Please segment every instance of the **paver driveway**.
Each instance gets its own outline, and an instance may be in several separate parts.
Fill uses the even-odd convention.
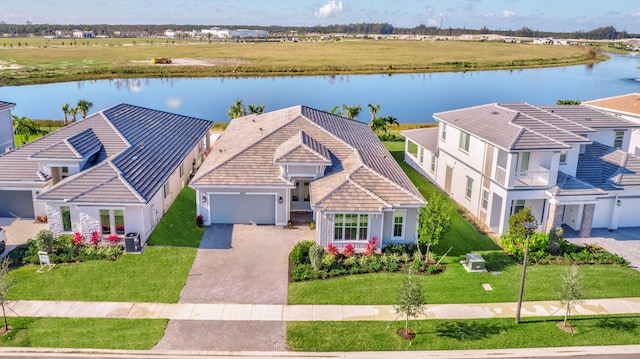
[[[315,239],[316,233],[303,226],[293,229],[286,229],[280,226],[230,225],[212,225],[207,228],[185,286],[179,301],[186,303],[218,303],[269,304],[287,304],[288,255],[296,242],[307,239]]]
[[[305,226],[293,229],[286,229],[276,226],[232,225],[210,225],[206,231],[179,301],[183,303],[232,303],[255,304],[287,304],[288,255],[297,241],[308,239],[315,239],[316,233]],[[281,351],[286,350],[286,323],[267,321],[260,322],[242,321],[200,321],[170,320],[163,338],[154,349],[189,350],[216,350],[235,351],[242,350]]]
[[[614,253],[624,258],[630,262],[630,266],[636,270],[640,270],[640,226],[633,228],[620,228],[610,232],[606,229],[601,228],[593,229],[589,238],[579,238],[577,233],[569,229],[565,228],[565,238],[570,242],[578,245],[591,244],[597,244],[609,252]]]

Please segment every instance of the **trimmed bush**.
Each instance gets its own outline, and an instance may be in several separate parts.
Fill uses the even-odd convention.
[[[314,243],[310,248],[309,251],[309,259],[311,266],[314,270],[318,271],[322,269],[322,263],[324,255],[324,249],[320,246],[319,245]]]
[[[290,261],[295,265],[306,264],[310,264],[309,257],[309,251],[311,247],[315,244],[315,241],[307,240],[296,243],[290,254]]]

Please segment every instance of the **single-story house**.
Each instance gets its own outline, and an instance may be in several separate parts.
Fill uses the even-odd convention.
[[[79,232],[88,235],[97,229],[104,235],[138,232],[144,241],[184,186],[196,171],[209,147],[209,131],[212,125],[210,121],[119,103],[0,156],[0,217],[47,217],[50,229],[57,234]]]
[[[286,225],[294,213],[311,213],[317,225],[317,242],[324,247],[332,243],[339,248],[351,244],[356,248],[363,248],[368,241],[375,237],[380,240],[382,246],[392,243],[415,243],[417,236],[417,217],[419,208],[426,204],[425,200],[367,124],[303,106],[297,106],[259,115],[255,114],[232,120],[228,127],[212,147],[211,153],[190,184],[197,192],[197,213],[203,216],[206,225],[219,223],[279,225]]]

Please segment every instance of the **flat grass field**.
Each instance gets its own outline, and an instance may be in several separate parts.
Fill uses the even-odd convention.
[[[0,41],[0,85],[14,85],[96,79],[143,77],[261,76],[321,75],[383,73],[409,73],[524,68],[585,63],[607,59],[603,54],[592,60],[587,52],[594,48],[579,46],[550,46],[493,42],[346,39],[340,41],[266,42],[249,43],[196,41],[155,39],[78,39],[4,38]],[[175,61],[169,65],[155,65],[150,62],[153,57],[168,57]]]

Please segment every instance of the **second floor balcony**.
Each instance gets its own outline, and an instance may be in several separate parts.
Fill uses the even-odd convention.
[[[506,185],[506,182],[510,177],[504,168],[497,166],[495,176],[495,180],[502,185],[505,185],[509,188],[518,187],[545,187],[549,186],[551,171],[543,167],[538,167],[534,170],[515,172],[512,181]]]

